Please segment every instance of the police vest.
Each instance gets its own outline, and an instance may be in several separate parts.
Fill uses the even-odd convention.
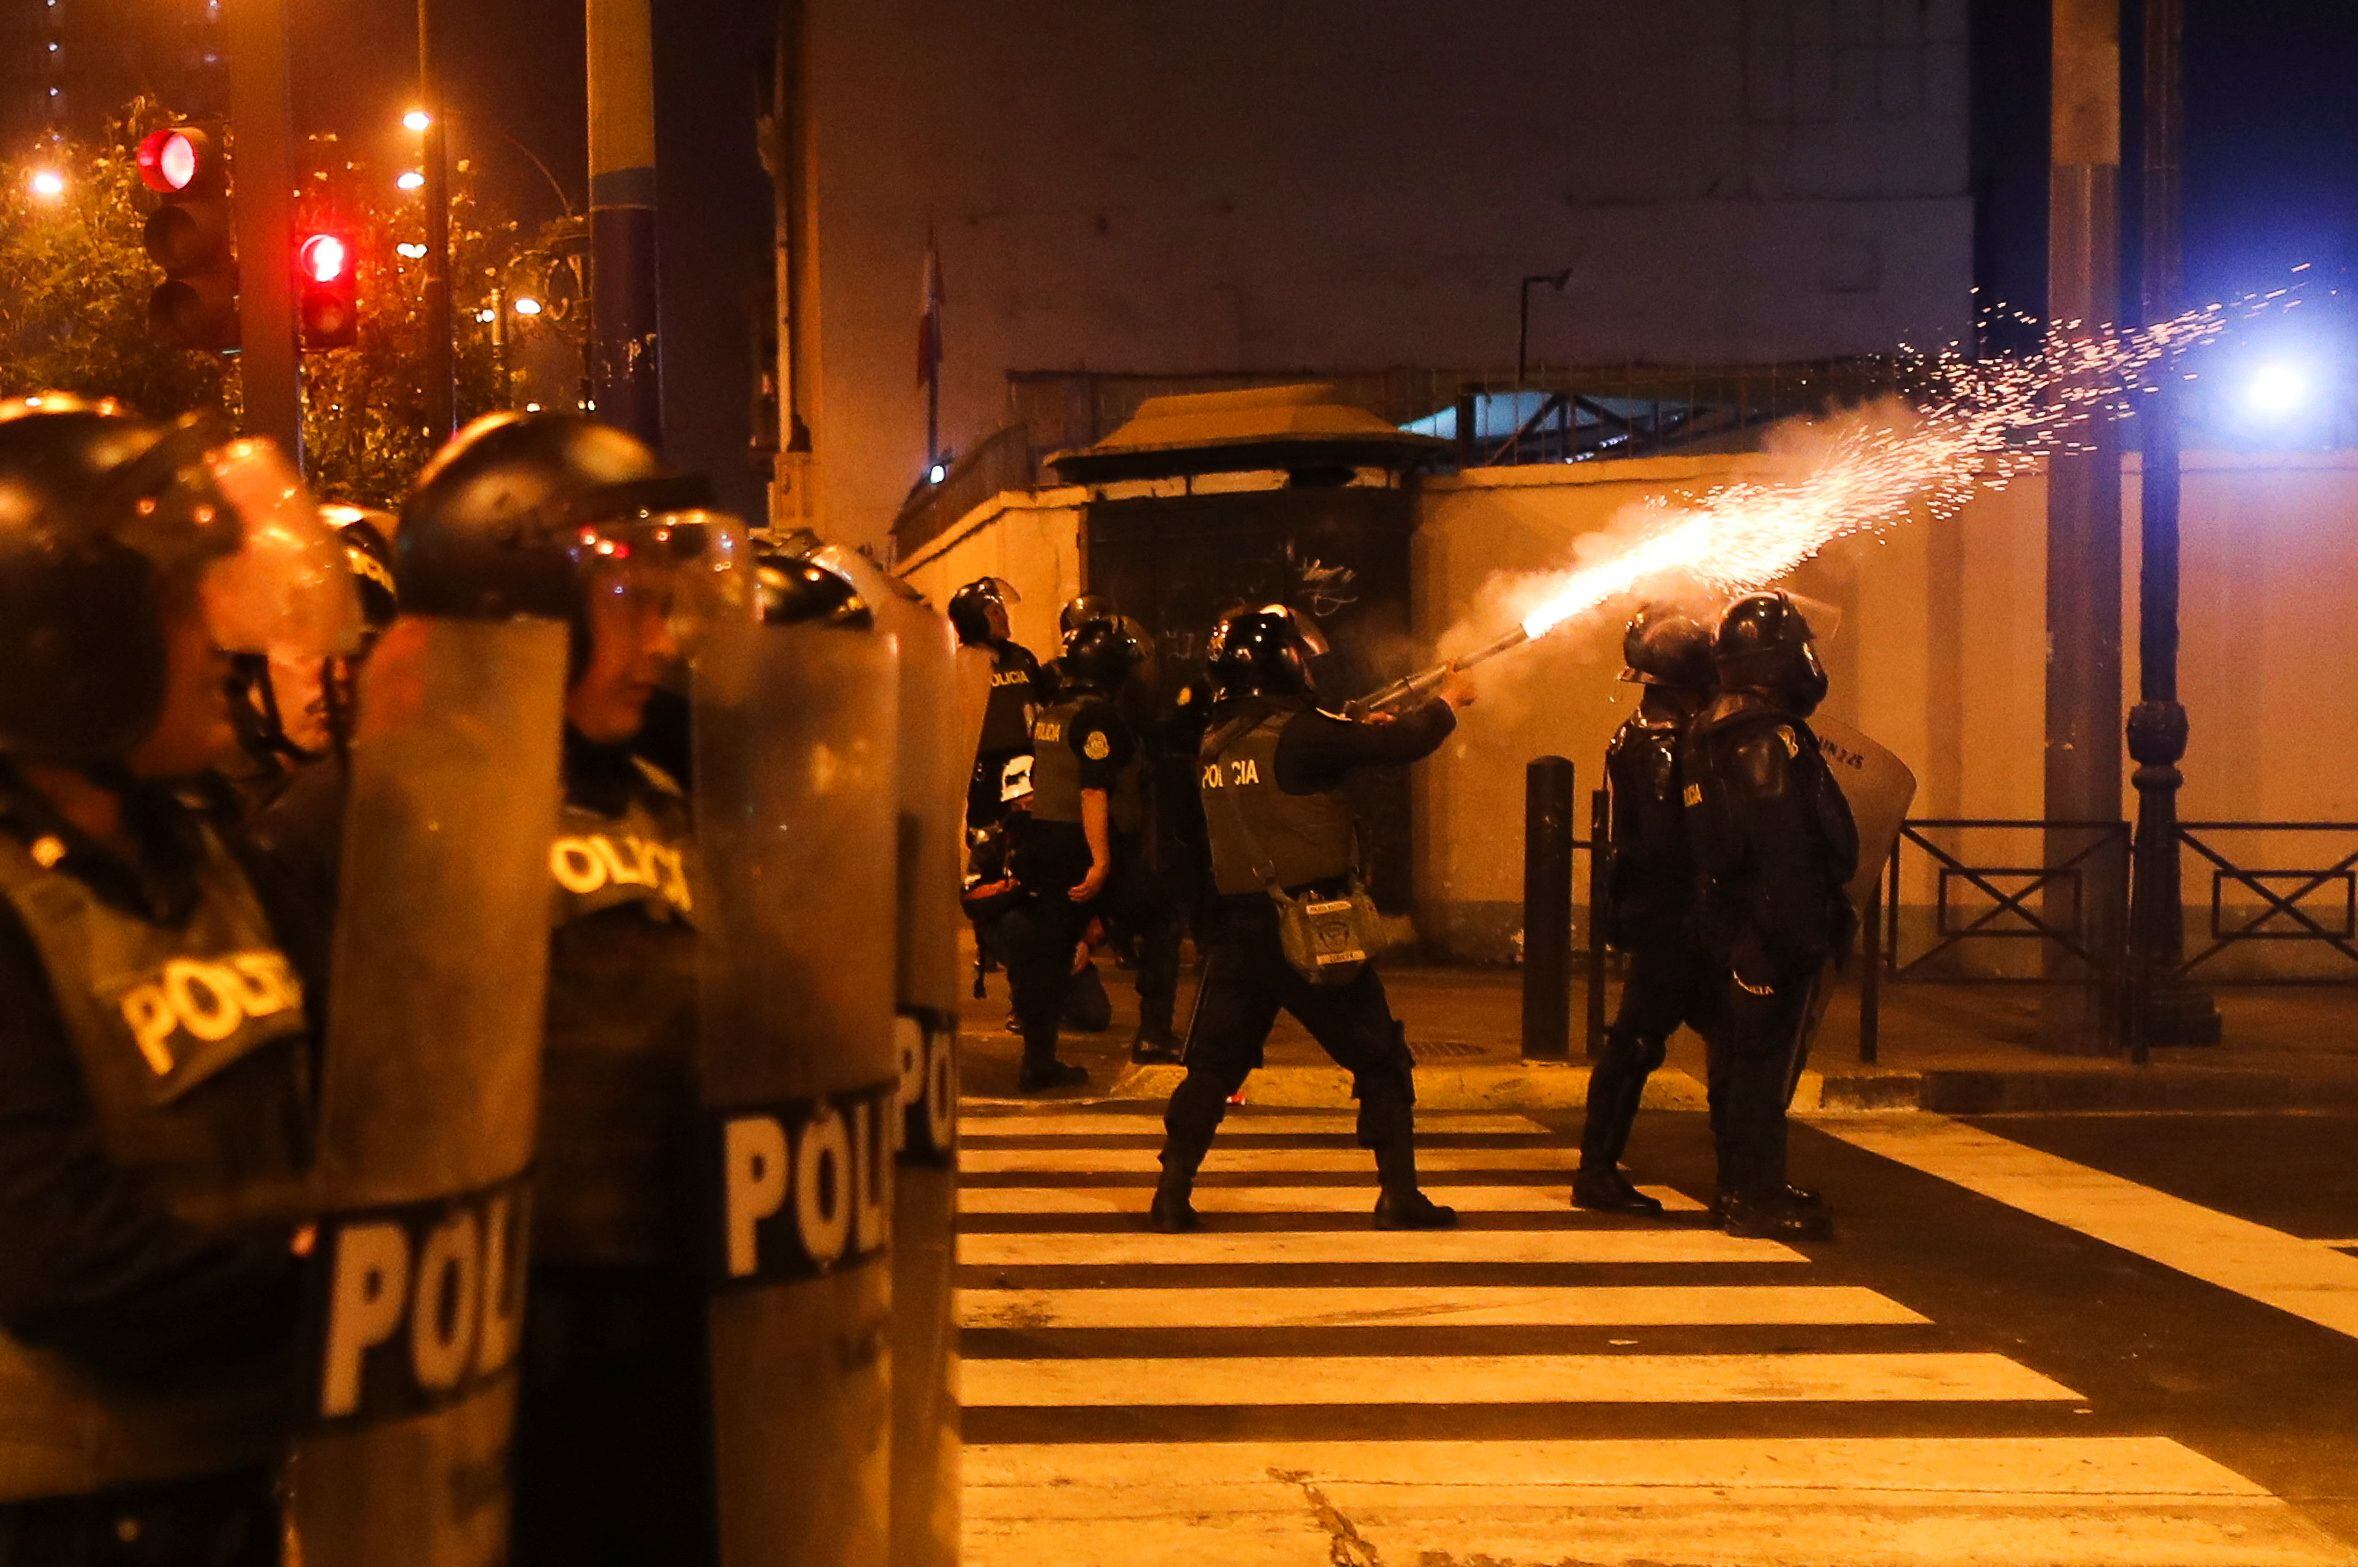
[[[979,741],[979,751],[1006,754],[1018,753],[1028,748],[1035,715],[1037,664],[1028,651],[1011,642],[994,648],[992,680]]]
[[[1747,744],[1771,747],[1815,832],[1817,856],[1826,877],[1821,890],[1826,930],[1847,933],[1851,914],[1845,887],[1857,860],[1857,835],[1849,808],[1826,763],[1817,739],[1805,722],[1740,693],[1719,698],[1689,728],[1680,750],[1684,805],[1698,877],[1700,911],[1706,939],[1715,951],[1727,949],[1742,926],[1748,904],[1744,882],[1753,872],[1746,859],[1743,805],[1724,783]]]
[[[1608,939],[1625,950],[1680,940],[1695,901],[1695,871],[1685,816],[1679,749],[1685,724],[1635,713],[1619,727],[1607,749],[1606,768],[1612,811],[1611,855],[1604,902]]]
[[[1081,821],[1081,758],[1070,743],[1073,726],[1085,707],[1103,702],[1094,692],[1070,695],[1041,710],[1032,726],[1033,775],[1032,817],[1036,822],[1078,825]]]
[[[200,828],[196,907],[177,927],[158,924],[104,902],[76,877],[41,866],[20,840],[0,835],[0,891],[31,937],[78,1059],[100,1139],[115,1164],[144,1173],[176,1215],[205,1230],[295,1211],[310,1154],[309,1067],[302,988],[244,874],[209,830]],[[220,1473],[266,1459],[284,1434],[294,1390],[276,1366],[206,1368],[169,1390],[94,1384],[64,1357],[0,1336],[0,1501],[93,1493],[123,1485]]]
[[[1277,786],[1275,757],[1285,725],[1302,709],[1280,705],[1257,715],[1249,711],[1210,730],[1200,751],[1202,801],[1216,890],[1225,897],[1266,890],[1263,865],[1271,866],[1277,883],[1288,889],[1346,878],[1356,869],[1354,822],[1347,806],[1338,793],[1289,794]]]
[[[642,765],[642,787],[620,815],[609,816],[568,800],[549,857],[555,915],[546,1008],[546,1049],[534,1212],[534,1261],[575,1266],[648,1266],[693,1256],[691,1169],[678,1142],[692,1122],[697,1007],[696,870],[686,804],[666,777]]]

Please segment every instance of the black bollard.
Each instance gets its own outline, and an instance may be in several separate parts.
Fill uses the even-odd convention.
[[[1570,1016],[1573,801],[1573,764],[1563,757],[1549,756],[1533,760],[1527,768],[1525,829],[1522,1054],[1526,1060],[1564,1061],[1569,1055]]]
[[[1611,824],[1609,791],[1600,789],[1591,792],[1588,887],[1584,1032],[1586,1058],[1592,1063],[1603,1058],[1606,1025],[1607,940],[1605,918],[1605,890],[1611,874]]]

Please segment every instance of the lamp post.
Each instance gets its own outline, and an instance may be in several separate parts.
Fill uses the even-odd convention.
[[[435,0],[418,0],[417,19],[420,89],[419,114],[422,118],[426,258],[424,284],[425,346],[424,373],[429,432],[436,443],[448,438],[456,427],[456,361],[452,301],[447,132],[433,12]]]
[[[1559,294],[1566,290],[1573,269],[1566,268],[1552,273],[1526,275],[1521,281],[1515,389],[1521,390],[1527,379],[1528,346],[1531,290],[1535,284],[1548,284]]]
[[[2139,700],[2127,717],[2126,731],[2138,798],[2132,889],[2132,1050],[2141,1061],[2150,1045],[2217,1044],[2221,1022],[2211,997],[2179,977],[2183,938],[2177,798],[2189,724],[2178,694],[2180,519],[2179,377],[2164,374],[2142,412]],[[2182,132],[2183,0],[2144,0],[2142,306],[2147,323],[2165,319],[2177,308],[2180,285],[2180,144]]]

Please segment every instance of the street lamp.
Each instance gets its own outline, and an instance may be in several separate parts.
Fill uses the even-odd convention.
[[[28,182],[30,192],[35,198],[44,202],[55,202],[63,197],[66,187],[65,178],[53,169],[39,169],[32,173]]]
[[[516,315],[524,317],[536,317],[543,313],[544,306],[538,298],[530,295],[517,296],[511,307]]]
[[[433,124],[433,117],[423,108],[413,108],[404,115],[402,123],[407,130],[421,134]]]
[[[400,174],[396,181],[397,188],[405,192],[415,192],[423,188],[427,182],[425,174],[417,170],[407,170]]]

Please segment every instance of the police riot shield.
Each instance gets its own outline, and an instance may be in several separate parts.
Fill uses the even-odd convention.
[[[897,646],[900,702],[896,966],[897,1042],[901,1089],[893,1274],[892,1560],[896,1567],[957,1567],[959,1534],[959,1439],[953,1296],[959,984],[960,883],[966,787],[989,694],[989,652],[978,648],[980,663],[960,658],[952,628],[901,581],[864,556],[837,551],[835,557],[876,610],[878,626]]]
[[[1874,891],[1896,845],[1918,784],[1913,772],[1895,754],[1853,728],[1821,715],[1809,721],[1829,768],[1850,807],[1858,839],[1858,862],[1847,891],[1861,919],[1867,918]]]
[[[1818,715],[1809,720],[1827,764],[1851,811],[1858,844],[1858,859],[1846,892],[1861,923],[1875,916],[1874,894],[1899,837],[1918,783],[1910,769],[1896,755],[1862,733],[1829,717]],[[1787,1079],[1787,1100],[1796,1091],[1811,1043],[1834,994],[1832,966],[1813,980]]]
[[[557,821],[566,631],[552,622],[410,618],[395,623],[363,670],[351,755],[323,1066],[317,1178],[322,1219],[306,1320],[307,1419],[293,1447],[288,1480],[289,1557],[312,1567],[488,1567],[508,1557],[508,1468],[525,1279],[526,1177],[534,1143],[548,942],[545,862]]]
[[[725,1567],[885,1567],[889,1510],[892,1139],[900,1095],[894,1041],[897,686],[891,640],[819,627],[716,627],[696,656],[694,730],[698,837],[703,860],[699,1074],[705,1119],[712,1416],[721,1560]]]

